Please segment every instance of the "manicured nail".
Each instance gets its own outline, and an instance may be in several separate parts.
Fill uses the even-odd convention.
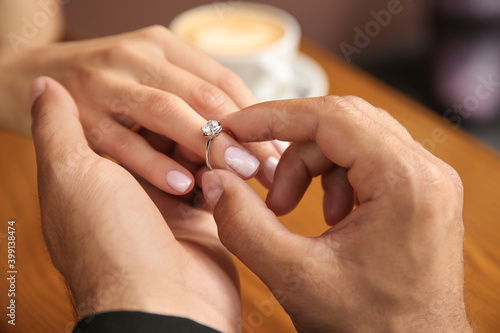
[[[175,190],[181,193],[185,193],[186,191],[190,186],[192,182],[191,178],[184,174],[184,173],[174,170],[167,173],[166,180],[169,186],[173,188]]]
[[[218,202],[224,190],[222,181],[216,172],[205,172],[202,177],[202,185],[204,198],[207,203],[209,207],[213,209]]]
[[[263,169],[264,174],[268,181],[272,184],[274,181],[274,177],[279,160],[275,157],[269,157],[264,164]]]
[[[233,146],[226,149],[224,156],[226,163],[235,171],[245,178],[247,178],[251,176],[258,170],[260,163],[255,157],[243,150]]]
[[[29,93],[30,103],[31,104],[37,99],[39,95],[43,93],[46,89],[46,82],[44,78],[41,77],[37,77],[31,84]]]
[[[280,154],[283,154],[286,149],[290,146],[290,143],[285,141],[275,140],[272,141],[273,144]]]

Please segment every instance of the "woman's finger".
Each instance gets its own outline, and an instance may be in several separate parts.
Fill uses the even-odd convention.
[[[156,46],[160,46],[166,59],[170,62],[202,79],[225,92],[236,104],[240,109],[256,103],[255,98],[241,78],[199,50],[179,38],[166,28],[159,26],[155,26],[136,31],[144,39],[149,40]]]
[[[143,125],[145,124],[137,120],[137,116],[132,117],[132,112],[137,110],[138,106],[144,102],[146,88],[151,87],[177,96],[205,119],[219,119],[232,112],[238,111],[241,107],[233,101],[232,96],[201,72],[194,72],[166,59],[165,55],[159,48],[159,40],[150,37],[157,34],[157,28],[148,28],[140,32],[123,35],[123,40],[118,44],[116,50],[107,52],[113,60],[113,65],[125,71],[127,76],[118,80],[107,78],[108,88],[103,90],[110,92],[101,98],[102,107],[110,110],[125,119],[131,118]],[[277,149],[270,143],[254,143],[243,145],[266,167],[267,173],[262,170],[255,176],[266,186],[270,186],[269,175],[274,173],[273,167],[280,155]],[[204,59],[209,59],[210,64],[216,63],[205,55],[199,54],[202,60],[192,58],[196,62],[203,63]],[[170,53],[181,54],[186,50],[182,49],[170,49]],[[204,71],[211,71],[213,66],[207,66]],[[145,38],[137,39],[137,33],[141,34]],[[148,43],[147,40],[154,40],[154,43]],[[201,157],[200,151],[196,151],[197,155]],[[150,110],[148,116],[156,110]],[[217,64],[217,68],[224,68]],[[185,142],[179,141],[182,145]],[[215,167],[218,163],[213,163]]]
[[[187,193],[192,190],[194,183],[194,179],[191,173],[181,165],[163,153],[161,153],[152,147],[145,138],[109,118],[109,121],[105,131],[101,131],[100,134],[94,130],[90,130],[86,131],[87,138],[94,149],[111,157],[119,162],[131,171],[140,175],[155,186],[164,191],[172,194],[179,195]]]
[[[123,111],[130,117],[148,129],[181,144],[201,157],[205,157],[208,139],[202,135],[201,127],[207,122],[204,118],[196,112],[182,99],[174,94],[146,86],[137,86],[127,82],[120,87],[115,87],[115,91],[135,90],[135,99],[132,105],[115,110],[119,113]],[[260,163],[258,159],[250,153],[240,144],[229,135],[224,132],[212,140],[210,148],[210,162],[216,168],[220,168],[232,171],[247,179],[256,175],[259,169]]]
[[[238,111],[239,107],[233,101],[230,96],[213,84],[204,80],[190,72],[166,62],[161,67],[161,72],[167,74],[160,77],[156,80],[152,80],[146,76],[146,81],[139,83],[176,95],[190,106],[195,111],[205,119],[220,119],[232,112]],[[253,153],[264,167],[257,177],[262,184],[267,187],[271,184],[270,175],[274,173],[274,168],[280,156],[279,152],[273,144],[269,142],[264,142],[260,143],[248,143],[243,146]]]
[[[172,152],[176,145],[173,141],[169,139],[164,136],[148,130],[145,128],[141,128],[136,132],[142,137],[156,150],[161,153],[168,155]]]

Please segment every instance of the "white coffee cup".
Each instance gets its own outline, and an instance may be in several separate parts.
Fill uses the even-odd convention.
[[[223,7],[218,3],[211,4],[193,8],[177,16],[171,23],[169,27],[177,35],[191,43],[239,75],[251,89],[259,101],[290,98],[298,97],[295,88],[293,65],[296,59],[301,35],[300,27],[296,19],[288,13],[276,7],[256,3],[233,1]]]

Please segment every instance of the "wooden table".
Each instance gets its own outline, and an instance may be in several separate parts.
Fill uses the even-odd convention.
[[[389,111],[403,124],[407,127],[413,136],[435,154],[451,165],[461,174],[465,187],[465,208],[464,212],[466,229],[465,253],[466,257],[466,287],[471,316],[481,332],[497,332],[500,328],[500,196],[500,159],[498,154],[479,143],[460,129],[454,129],[439,117],[420,105],[358,69],[347,65],[340,59],[319,47],[305,41],[302,46],[303,51],[314,58],[324,67],[330,79],[332,94],[361,96],[370,102]],[[69,332],[73,326],[74,320],[64,284],[51,264],[41,236],[37,197],[35,160],[32,141],[0,131],[0,270],[2,278],[0,282],[1,332]],[[241,274],[244,310],[243,315],[243,332],[283,332],[294,331],[291,322],[267,289],[248,269],[238,263]],[[295,212],[283,218],[282,222],[292,231],[306,235],[318,235],[326,229],[322,221],[321,189],[316,180]],[[15,219],[17,244],[16,252],[17,266],[16,327],[6,324],[7,291],[8,287],[5,276],[7,270],[7,221]],[[263,190],[254,182],[254,187],[263,195]]]

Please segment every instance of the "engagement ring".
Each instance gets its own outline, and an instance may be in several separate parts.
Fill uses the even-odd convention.
[[[209,156],[209,150],[212,140],[220,134],[223,129],[223,128],[219,121],[213,120],[209,120],[201,129],[204,136],[209,139],[207,143],[206,154],[206,164],[210,170],[214,170],[213,169],[210,163]]]

